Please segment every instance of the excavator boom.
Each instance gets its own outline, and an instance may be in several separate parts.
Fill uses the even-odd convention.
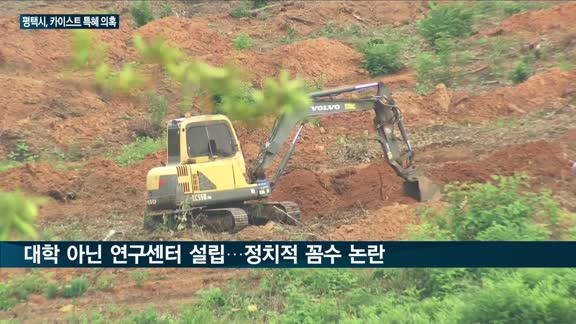
[[[422,175],[414,166],[414,152],[403,124],[401,111],[397,106],[387,88],[381,82],[360,85],[356,86],[316,92],[309,94],[313,101],[312,105],[298,114],[282,114],[276,121],[269,138],[257,159],[250,173],[252,181],[266,179],[264,171],[271,166],[273,161],[283,147],[295,127],[300,127],[275,173],[271,182],[272,188],[283,172],[293,151],[302,130],[302,122],[308,117],[359,111],[373,110],[375,114],[374,125],[386,159],[398,175],[405,180],[405,192],[419,201],[426,201],[433,200],[439,197],[439,188]],[[341,94],[363,91],[368,89],[376,89],[375,95],[352,99],[333,99]]]

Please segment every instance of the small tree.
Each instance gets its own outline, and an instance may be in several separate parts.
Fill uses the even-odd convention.
[[[404,66],[400,60],[400,55],[401,45],[397,42],[392,42],[386,43],[380,39],[373,39],[359,48],[364,56],[363,63],[363,67],[373,76],[385,74],[390,74],[401,70]]]
[[[155,18],[153,14],[152,9],[148,0],[139,0],[133,4],[130,10],[134,21],[137,27],[140,27],[154,20]]]
[[[419,23],[419,30],[422,35],[433,44],[438,39],[447,37],[452,38],[469,36],[472,32],[473,15],[472,11],[468,9],[462,4],[448,4],[439,6],[432,3],[430,3],[431,11],[426,18],[422,19]]]
[[[250,48],[253,44],[253,42],[249,35],[242,33],[235,38],[233,42],[234,46],[234,48],[238,50],[242,50]]]
[[[507,78],[515,84],[521,83],[527,80],[529,77],[531,73],[530,60],[528,57],[524,57],[521,61],[518,62],[510,72]]]

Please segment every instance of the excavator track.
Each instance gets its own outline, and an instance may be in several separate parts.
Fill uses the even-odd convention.
[[[285,215],[285,217],[284,222],[291,225],[295,225],[300,222],[301,216],[301,211],[299,207],[296,203],[289,201],[284,201],[280,202],[274,204],[279,205],[287,215]]]
[[[282,201],[280,202],[268,202],[252,204],[247,204],[251,207],[249,215],[252,223],[256,225],[261,225],[269,221],[271,221],[293,225],[300,223],[301,212],[299,207],[296,203],[289,201]]]
[[[152,230],[159,226],[164,225],[172,229],[176,229],[183,219],[178,217],[186,216],[185,222],[187,227],[193,222],[216,232],[237,232],[249,225],[248,215],[245,210],[238,208],[215,208],[213,209],[194,209],[186,211],[182,210],[171,210],[146,214],[144,225],[145,229]]]
[[[237,232],[248,226],[249,222],[248,215],[244,209],[238,208],[219,208],[215,209],[206,209],[201,212],[207,216],[211,224],[213,220],[220,220],[219,224],[219,228],[214,228],[217,232],[224,231]],[[224,225],[223,227],[220,225]]]

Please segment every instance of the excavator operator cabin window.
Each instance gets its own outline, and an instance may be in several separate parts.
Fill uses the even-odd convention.
[[[189,157],[198,157],[202,156],[219,157],[229,157],[236,153],[236,147],[235,142],[228,125],[223,122],[218,122],[214,123],[192,124],[187,129],[187,144]]]
[[[178,164],[180,161],[180,132],[178,126],[168,127],[168,164]]]

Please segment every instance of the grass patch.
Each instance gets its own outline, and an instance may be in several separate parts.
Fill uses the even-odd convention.
[[[250,10],[251,8],[249,3],[245,1],[241,2],[241,3],[234,7],[229,10],[229,15],[234,18],[238,18],[249,17],[250,15]]]
[[[33,271],[22,276],[14,277],[9,280],[0,283],[0,310],[7,310],[11,308],[21,301],[26,301],[30,294],[43,292],[46,286],[46,277],[39,271]]]
[[[83,277],[77,277],[79,278],[74,278],[71,282],[66,284],[60,288],[59,292],[62,297],[67,298],[73,298],[81,296],[88,290],[89,284],[88,280]]]
[[[436,39],[436,51],[432,52],[424,52],[418,56],[414,65],[414,69],[416,72],[417,87],[416,89],[418,93],[429,93],[437,84],[442,83],[448,86],[453,86],[463,76],[464,68],[470,60],[473,54],[463,48],[462,44],[449,38]]]
[[[149,275],[150,273],[149,269],[137,269],[139,270],[134,270],[130,272],[130,278],[133,280],[137,287],[142,287],[145,282],[149,279]]]
[[[11,168],[18,166],[20,163],[20,162],[9,160],[1,160],[0,163],[0,173],[5,171]]]
[[[332,39],[347,39],[353,37],[361,37],[364,33],[362,28],[359,24],[355,24],[344,26],[339,26],[332,22],[329,22],[321,28],[318,32],[313,35],[313,38],[324,37]]]
[[[164,137],[159,138],[155,139],[148,137],[141,137],[136,139],[136,141],[123,147],[121,154],[114,158],[115,162],[124,167],[133,165],[143,160],[146,156],[159,150],[163,146],[164,142]]]
[[[548,8],[554,5],[547,1],[479,1],[473,3],[472,10],[476,20],[480,20],[486,18],[494,17],[502,19],[518,13],[534,10],[538,10]]]

